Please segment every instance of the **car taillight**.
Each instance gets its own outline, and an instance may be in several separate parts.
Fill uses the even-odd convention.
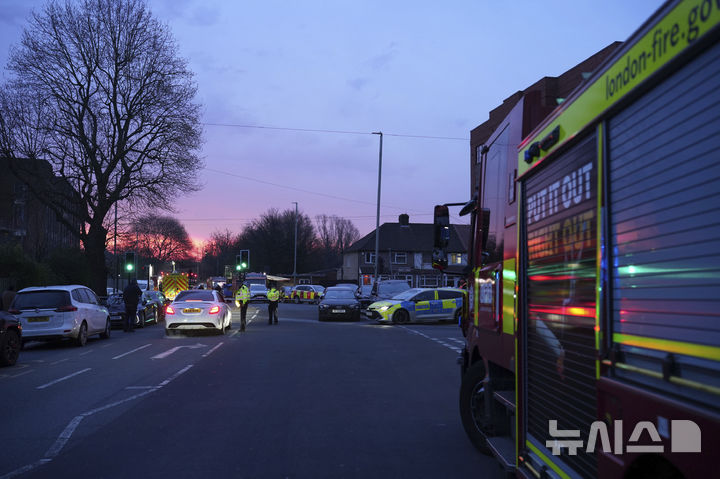
[[[70,305],[66,305],[59,307],[54,311],[56,312],[71,312],[76,311],[79,309],[78,308],[71,304]]]
[[[166,314],[171,315],[175,314],[175,312],[172,306],[168,305],[166,308]]]
[[[220,309],[219,306],[215,305],[217,306],[212,306],[209,311],[210,314],[215,314],[219,313]]]

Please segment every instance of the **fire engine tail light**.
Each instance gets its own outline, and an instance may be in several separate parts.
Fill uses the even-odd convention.
[[[166,308],[166,314],[171,315],[175,314],[175,312],[172,306],[168,305]]]
[[[209,314],[215,314],[219,313],[220,309],[220,307],[216,305],[214,306],[212,306],[209,311]]]

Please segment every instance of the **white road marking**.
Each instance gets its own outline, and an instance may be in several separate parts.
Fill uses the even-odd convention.
[[[419,335],[423,337],[439,344],[458,353],[462,352],[462,348],[458,348],[457,345],[447,343],[441,339],[432,337],[417,330],[411,329],[405,326],[399,326],[403,329],[411,333]],[[448,340],[454,341],[464,345],[464,341],[454,338],[445,338]]]
[[[88,350],[82,353],[78,354],[78,356],[83,356],[88,354],[94,351],[95,350],[91,349],[89,350]]]
[[[91,370],[93,368],[87,368],[82,370],[81,370],[64,377],[55,380],[40,386],[36,387],[36,389],[43,389],[55,384],[73,377],[83,373]]]
[[[190,369],[194,365],[190,364],[161,383],[160,385],[151,387],[144,391],[129,397],[86,412],[73,418],[46,453],[44,458],[36,462],[17,469],[5,475],[0,477],[0,479],[8,479],[23,474],[51,461],[59,454],[81,422],[85,418],[99,412],[142,397],[160,389],[182,374]]]
[[[114,357],[112,358],[113,360],[118,359],[130,354],[148,347],[152,345],[151,344],[147,344],[142,346],[122,354]]]
[[[69,360],[67,359],[69,358],[63,358],[65,359],[61,359],[57,361],[50,363],[50,365],[60,364],[59,363]]]
[[[9,376],[15,378],[35,371],[36,370],[30,369],[28,370],[11,376]]]
[[[145,389],[152,389],[157,387],[155,386],[129,386],[125,388],[126,390]]]
[[[194,349],[206,347],[208,346],[200,343],[196,343],[195,345],[189,345],[177,346],[170,349],[164,352],[151,357],[151,359],[163,359],[174,353],[182,348]]]
[[[218,344],[206,353],[202,355],[202,357],[206,357],[208,356],[221,346],[223,345],[223,342],[221,342]]]

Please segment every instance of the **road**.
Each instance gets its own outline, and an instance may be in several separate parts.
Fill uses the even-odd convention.
[[[165,337],[162,323],[128,334],[114,329],[110,340],[91,338],[83,349],[60,343],[28,343],[15,367],[0,369],[0,396],[3,400],[1,478],[22,477],[128,478],[133,477],[363,478],[368,477],[501,477],[495,461],[475,451],[464,434],[457,410],[458,368],[454,362],[462,342],[457,326],[448,324],[394,326],[369,323],[318,323],[316,306],[283,304],[279,308],[280,324],[268,326],[266,307],[250,306],[247,332],[239,333],[239,310],[233,313],[233,329],[224,336]]]

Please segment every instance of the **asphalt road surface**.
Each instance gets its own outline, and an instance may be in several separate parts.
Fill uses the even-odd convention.
[[[495,461],[475,451],[464,434],[457,408],[459,373],[455,360],[463,340],[455,324],[391,326],[362,321],[358,323],[317,322],[317,306],[281,304],[278,325],[268,325],[265,305],[250,306],[247,332],[239,333],[239,311],[233,312],[233,330],[220,336],[196,335],[166,338],[162,322],[130,334],[115,329],[109,340],[91,338],[83,349],[64,343],[28,343],[15,367],[0,369],[0,395],[2,399],[0,477],[75,478],[203,478],[207,477],[268,478],[393,478],[502,477]]]

